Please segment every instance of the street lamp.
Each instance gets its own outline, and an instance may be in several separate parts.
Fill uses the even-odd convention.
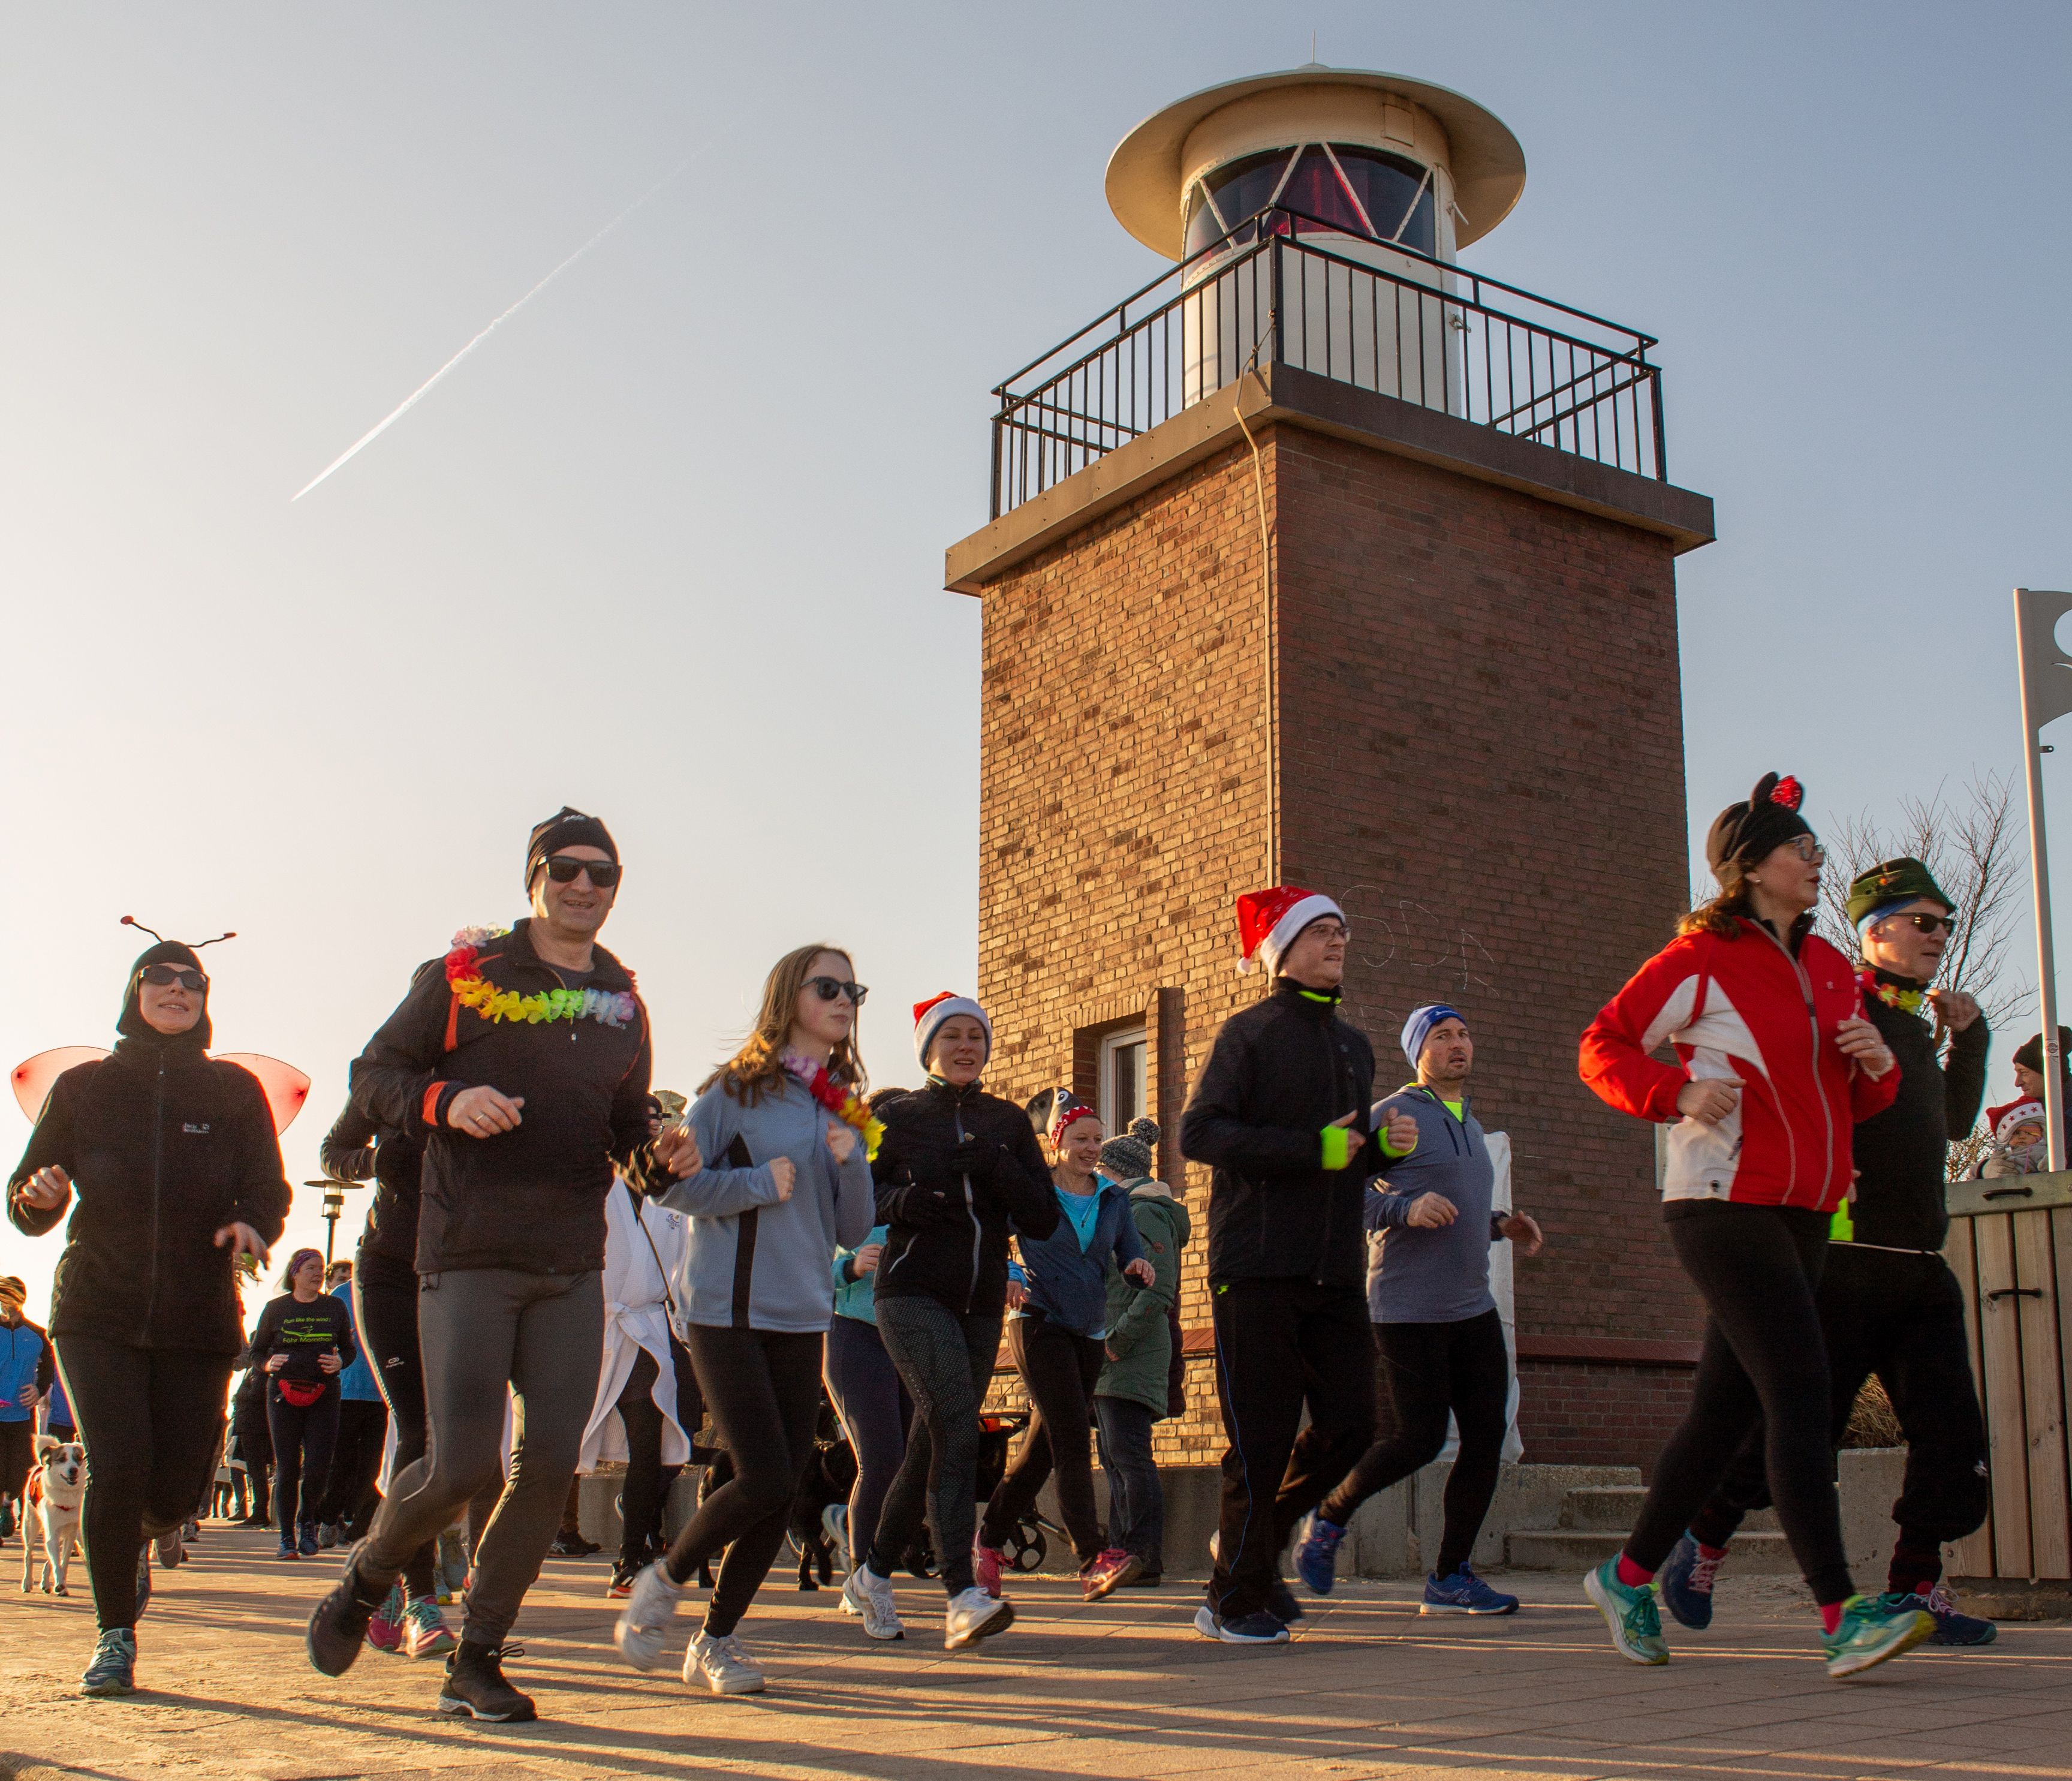
[[[327,1273],[332,1261],[336,1227],[343,1209],[346,1189],[367,1185],[360,1183],[351,1183],[327,1177],[304,1182],[304,1187],[323,1189],[323,1216],[327,1222],[327,1230],[325,1249],[325,1264]]]

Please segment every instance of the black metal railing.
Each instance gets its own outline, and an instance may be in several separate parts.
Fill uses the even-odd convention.
[[[1289,364],[1621,469],[1667,480],[1659,368],[1646,359],[1655,338],[1391,243],[1379,266],[1318,245],[1305,234],[1338,227],[1297,212],[1274,209],[1180,263],[995,389],[992,512],[996,518],[1262,364]]]

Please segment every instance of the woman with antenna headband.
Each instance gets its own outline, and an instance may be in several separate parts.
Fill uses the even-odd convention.
[[[209,1058],[208,984],[195,946],[154,938],[129,972],[114,1051],[58,1076],[6,1191],[10,1220],[27,1236],[47,1233],[76,1198],[59,1273],[51,1331],[80,1433],[92,1454],[83,1523],[100,1635],[80,1691],[92,1696],[134,1692],[137,1619],[149,1597],[148,1541],[187,1520],[213,1467],[232,1362],[245,1345],[234,1275],[237,1257],[265,1257],[282,1228],[290,1201],[272,1116],[259,1082],[240,1066]]]

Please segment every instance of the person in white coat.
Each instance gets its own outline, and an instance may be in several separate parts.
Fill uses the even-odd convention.
[[[674,1281],[682,1261],[689,1225],[684,1215],[663,1209],[631,1190],[622,1178],[611,1187],[606,1201],[606,1238],[602,1285],[606,1313],[602,1367],[581,1453],[580,1470],[594,1472],[601,1462],[619,1459],[627,1465],[621,1499],[623,1540],[606,1594],[623,1598],[633,1578],[653,1556],[648,1544],[657,1527],[666,1483],[689,1458],[691,1439],[703,1418],[689,1368],[680,1370]]]

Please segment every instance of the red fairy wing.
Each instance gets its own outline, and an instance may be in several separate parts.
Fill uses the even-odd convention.
[[[10,1081],[15,1098],[25,1117],[33,1122],[39,1114],[56,1076],[80,1063],[106,1058],[110,1055],[106,1047],[69,1047],[44,1051],[18,1064],[11,1072]]]
[[[310,1087],[310,1078],[297,1068],[280,1060],[260,1054],[211,1054],[217,1061],[228,1062],[244,1069],[257,1079],[265,1094],[278,1133],[285,1131],[302,1108]]]

